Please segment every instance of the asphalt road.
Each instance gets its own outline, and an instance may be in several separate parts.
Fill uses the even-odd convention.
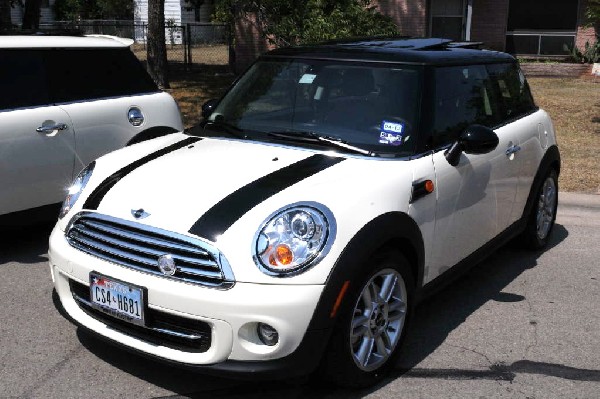
[[[33,398],[180,398],[359,398],[496,398],[505,397],[528,398],[600,398],[600,203],[600,196],[561,193],[558,219],[549,248],[541,253],[524,252],[509,246],[493,254],[487,261],[472,269],[457,281],[419,306],[400,361],[391,377],[379,386],[365,391],[349,391],[297,381],[293,383],[235,381],[195,374],[130,354],[103,342],[75,327],[58,312],[47,265],[47,239],[51,225],[42,225],[28,229],[3,232],[0,247],[0,397]]]

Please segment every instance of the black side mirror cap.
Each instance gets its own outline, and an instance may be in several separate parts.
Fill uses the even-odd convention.
[[[219,101],[218,99],[210,99],[203,104],[201,108],[202,113],[201,114],[204,119],[208,118],[212,113],[216,107]]]
[[[463,152],[470,154],[484,154],[493,151],[497,146],[499,142],[499,139],[496,133],[491,129],[485,126],[479,125],[471,125],[466,129],[445,153],[445,156],[450,165],[455,166],[459,163],[461,153]]]

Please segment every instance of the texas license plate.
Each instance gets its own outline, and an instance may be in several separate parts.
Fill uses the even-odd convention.
[[[90,276],[90,292],[91,302],[94,308],[118,318],[138,325],[144,325],[144,314],[145,302],[144,289],[138,286],[120,281],[91,271]]]

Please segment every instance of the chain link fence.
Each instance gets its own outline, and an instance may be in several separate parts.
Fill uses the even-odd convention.
[[[167,58],[171,67],[179,67],[190,69],[204,65],[226,66],[231,68],[233,60],[232,36],[228,25],[200,23],[194,23],[178,25],[169,21],[165,26],[165,36],[167,48]],[[133,39],[135,43],[130,47],[134,53],[142,62],[146,62],[147,54],[147,38],[148,26],[144,23],[135,23],[131,21],[116,21],[94,20],[92,21],[57,21],[50,24],[41,25],[40,28],[47,30],[76,30],[86,34],[94,34],[109,35]]]

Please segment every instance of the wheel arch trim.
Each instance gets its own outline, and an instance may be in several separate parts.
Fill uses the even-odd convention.
[[[560,175],[561,161],[560,154],[557,145],[551,145],[546,152],[541,160],[532,184],[523,213],[522,218],[523,222],[525,222],[533,207],[534,206],[536,194],[539,190],[545,176],[551,168],[555,168],[558,176]]]
[[[338,300],[338,294],[349,280],[350,287],[364,269],[362,265],[378,250],[397,250],[405,256],[410,264],[415,280],[415,289],[418,290],[423,284],[424,259],[425,255],[423,238],[417,223],[407,214],[400,212],[388,212],[377,217],[364,226],[348,243],[337,260],[327,280],[325,287],[308,328],[310,330],[315,330],[331,328],[334,324],[338,314],[332,317],[332,310]],[[344,309],[349,304],[342,299],[342,303],[337,305],[340,309]]]

